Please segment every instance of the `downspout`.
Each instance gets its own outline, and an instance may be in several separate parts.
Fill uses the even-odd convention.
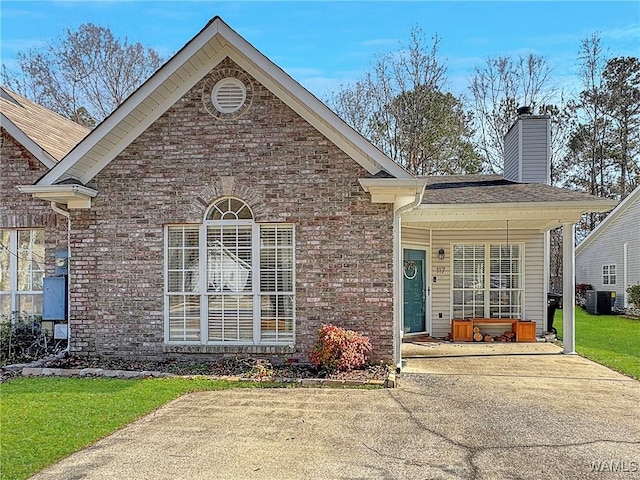
[[[70,270],[71,245],[70,241],[71,233],[71,217],[70,212],[59,207],[56,202],[52,201],[50,205],[53,211],[63,216],[67,219],[67,292],[67,345],[65,351],[68,355],[70,352],[71,326],[71,321],[70,317],[71,309],[70,293],[71,289],[70,275],[71,269]]]
[[[394,255],[394,314],[396,327],[394,330],[394,361],[396,365],[396,372],[399,373],[402,366],[402,355],[401,350],[402,346],[403,328],[403,312],[402,289],[402,249],[401,216],[416,209],[422,202],[426,186],[426,181],[423,181],[422,187],[412,203],[400,207],[394,210],[394,218],[393,233],[394,243],[393,247]]]

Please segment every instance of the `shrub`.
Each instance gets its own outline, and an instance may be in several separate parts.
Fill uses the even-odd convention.
[[[355,331],[349,330],[330,324],[323,324],[318,331],[318,339],[309,358],[316,368],[321,368],[329,372],[338,371],[347,371],[361,367],[365,364],[372,348],[369,338]]]
[[[593,286],[589,284],[576,284],[575,295],[576,293],[575,303],[584,308],[586,307],[586,290],[593,290]]]
[[[49,355],[62,351],[66,345],[66,341],[54,341],[52,335],[41,329],[41,317],[37,315],[21,315],[15,311],[11,319],[4,318],[0,323],[0,365],[34,361]]]
[[[628,296],[628,302],[633,304],[636,308],[640,308],[640,285],[634,285],[627,288],[626,292]]]

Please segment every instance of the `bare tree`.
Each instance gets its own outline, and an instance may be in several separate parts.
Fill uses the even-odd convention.
[[[397,52],[378,55],[371,71],[366,73],[363,79],[350,86],[344,86],[328,101],[334,110],[348,123],[394,160],[415,174],[474,173],[480,169],[480,160],[471,143],[471,118],[464,110],[461,100],[443,90],[446,79],[446,68],[438,53],[440,39],[436,35],[429,45],[420,29],[415,28],[411,30],[409,45]]]
[[[139,43],[129,43],[127,39],[116,38],[108,28],[87,23],[74,30],[66,29],[62,36],[46,47],[18,53],[17,59],[18,67],[16,72],[9,72],[3,63],[2,80],[8,87],[64,116],[89,127],[102,120],[127,98],[143,82],[162,65],[163,61],[158,52]]]
[[[611,137],[610,141],[612,160],[617,176],[616,183],[613,187],[614,193],[623,199],[633,190],[640,180],[640,60],[636,57],[619,57],[608,60],[603,73],[604,83],[604,104],[607,114],[611,121]]]
[[[516,58],[507,57],[489,58],[484,66],[476,68],[470,82],[471,103],[477,134],[477,147],[484,160],[486,170],[494,173],[501,172],[503,167],[504,137],[510,127],[516,119],[518,106],[535,106],[550,103],[552,92],[549,88],[551,70],[545,58],[540,56],[530,54]]]

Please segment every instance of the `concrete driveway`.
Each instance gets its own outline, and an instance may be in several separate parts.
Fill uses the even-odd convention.
[[[38,480],[53,479],[385,479],[616,479],[640,478],[640,383],[577,356],[551,355],[482,356],[478,357],[449,357],[408,360],[397,389],[383,390],[293,389],[259,389],[196,393],[185,396],[33,477]]]

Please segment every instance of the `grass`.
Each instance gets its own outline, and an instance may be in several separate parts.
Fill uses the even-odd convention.
[[[181,378],[130,380],[107,378],[18,378],[0,385],[0,480],[17,480],[26,478],[66,456],[104,437],[173,399],[187,392],[255,386],[254,384],[215,381],[203,378],[188,379]]]
[[[576,319],[575,326],[576,352],[581,355],[631,377],[640,380],[640,320],[634,320],[612,315],[591,315],[576,305],[575,312]],[[558,337],[562,339],[562,310],[557,310],[554,319],[554,326],[558,331]]]

